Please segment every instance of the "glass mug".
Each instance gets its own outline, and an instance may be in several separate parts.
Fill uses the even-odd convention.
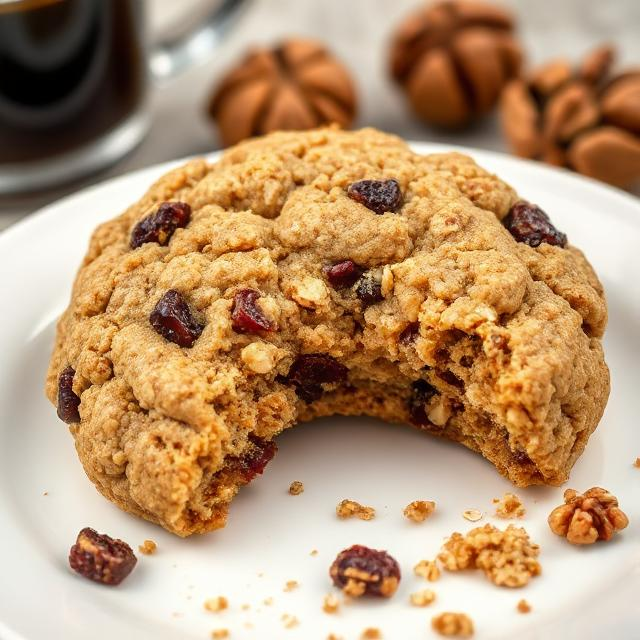
[[[212,51],[246,0],[220,0],[204,21],[193,31],[174,40],[161,43],[152,51],[145,41],[143,0],[0,0],[0,194],[24,192],[48,187],[94,172],[115,162],[137,145],[149,127],[146,100],[150,78],[164,79],[172,76]]]

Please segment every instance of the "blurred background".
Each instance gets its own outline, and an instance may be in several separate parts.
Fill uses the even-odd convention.
[[[462,131],[441,131],[422,122],[408,107],[406,98],[389,77],[389,49],[392,32],[405,16],[422,3],[411,0],[245,0],[238,16],[229,21],[224,37],[212,53],[204,54],[208,47],[206,32],[182,56],[185,69],[172,70],[160,55],[151,60],[158,74],[168,77],[152,80],[148,93],[135,86],[137,76],[145,74],[145,53],[136,33],[139,26],[150,46],[173,42],[188,30],[202,24],[222,0],[133,0],[135,14],[132,25],[113,18],[113,47],[107,55],[118,58],[112,73],[128,73],[132,84],[123,91],[142,113],[125,134],[134,139],[148,125],[147,134],[127,155],[110,166],[81,179],[60,185],[55,183],[42,190],[29,189],[29,171],[4,176],[26,184],[22,194],[0,195],[0,231],[47,203],[79,188],[141,167],[189,155],[207,153],[222,146],[206,107],[213,90],[226,72],[240,61],[250,46],[269,45],[294,35],[319,39],[345,65],[355,85],[358,98],[358,112],[354,126],[374,126],[411,140],[432,141],[503,151],[508,149],[495,112]],[[618,52],[617,65],[640,67],[640,2],[636,0],[506,0],[501,3],[515,14],[518,35],[526,56],[526,66],[534,66],[560,56],[577,62],[587,51],[604,42],[615,44]],[[13,138],[14,130],[0,124],[0,180],[3,160],[12,160],[13,149],[38,155],[38,136],[27,142]],[[128,107],[104,103],[94,106],[88,127],[115,110]],[[17,36],[10,22],[6,22],[0,2],[0,40],[11,41]],[[40,94],[37,75],[33,81],[18,83],[35,101]],[[74,132],[63,137],[66,142],[74,135],[91,136],[80,118]],[[8,82],[0,54],[0,93],[5,91]],[[104,146],[95,153],[117,154]],[[632,194],[640,195],[638,184],[631,187]],[[189,58],[199,59],[189,67]],[[0,122],[4,115],[0,103]],[[99,63],[109,66],[109,59]]]

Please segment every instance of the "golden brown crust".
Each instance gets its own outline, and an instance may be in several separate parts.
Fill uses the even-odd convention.
[[[370,129],[352,133],[326,129],[303,133],[280,133],[231,148],[216,165],[197,159],[167,174],[122,215],[96,229],[75,283],[70,305],[61,318],[47,380],[47,396],[56,405],[58,376],[67,365],[75,368],[74,391],[81,396],[80,423],[70,426],[80,458],[91,481],[113,502],[182,536],[224,526],[230,501],[244,482],[237,462],[255,449],[255,439],[265,442],[297,422],[335,413],[375,415],[391,422],[410,422],[412,383],[420,377],[436,390],[423,409],[428,418],[420,428],[479,451],[517,485],[563,483],[601,416],[608,395],[609,381],[600,339],[607,319],[601,284],[579,250],[542,245],[535,249],[517,243],[499,222],[518,198],[512,189],[461,154],[416,155],[399,139]],[[319,400],[307,405],[284,380],[299,353],[329,353],[349,369],[347,383],[327,390]],[[148,314],[167,289],[179,289],[205,330],[190,349],[182,348],[153,331]],[[151,242],[130,250],[130,230],[163,201],[186,201],[193,210],[190,224],[176,231],[166,247]],[[385,299],[364,309],[352,289],[337,290],[328,285],[322,266],[349,258],[381,279]],[[357,179],[397,179],[405,201],[396,214],[377,215],[346,196],[345,188]],[[233,331],[230,315],[235,291],[245,286],[261,291],[260,305],[279,328],[262,336]],[[400,338],[411,326],[420,330],[409,341]]]

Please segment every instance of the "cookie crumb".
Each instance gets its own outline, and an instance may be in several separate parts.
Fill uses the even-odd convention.
[[[346,499],[337,504],[336,511],[337,516],[343,519],[352,517],[356,517],[362,520],[370,520],[374,518],[375,514],[375,509],[372,507],[362,505],[355,501]]]
[[[140,552],[146,555],[150,555],[154,554],[157,549],[157,545],[154,540],[146,539],[143,544],[138,547]]]
[[[404,508],[403,513],[406,518],[414,522],[418,523],[422,522],[432,515],[437,504],[433,501],[416,500],[410,503]]]
[[[634,465],[636,468],[640,468],[640,457],[637,457],[634,463]],[[46,491],[45,494],[46,495],[47,495]]]
[[[362,632],[361,639],[364,640],[380,640],[382,637],[382,635],[378,628],[372,627],[368,627]]]
[[[49,494],[49,492],[48,491],[44,491],[43,494],[43,496],[48,496]],[[635,462],[638,463],[640,462],[640,458]],[[636,464],[636,466],[640,466],[640,464]]]
[[[526,510],[519,497],[515,494],[506,491],[501,499],[494,498],[493,503],[496,504],[496,508],[495,515],[500,518],[506,519],[521,518],[526,514]]]
[[[490,524],[470,530],[465,536],[455,531],[446,542],[438,555],[438,559],[448,571],[456,571],[473,568],[482,569],[489,580],[498,586],[521,587],[527,584],[531,578],[540,574],[541,567],[537,559],[539,552],[539,545],[532,543],[525,529],[510,525],[503,531]]]
[[[437,581],[440,577],[441,574],[436,562],[431,560],[421,560],[414,568],[414,572],[416,576],[422,577],[426,579],[431,582]]]
[[[294,481],[290,484],[289,489],[289,494],[294,495],[299,495],[304,492],[304,486],[302,482],[298,481]]]
[[[313,549],[310,553],[311,556],[316,556],[318,555],[318,551],[317,549]]]
[[[273,603],[273,599],[272,597],[268,597],[263,600],[263,604],[267,606],[271,606]]]
[[[240,608],[241,608],[242,611],[247,611],[251,608],[250,604],[246,603],[243,603]]]
[[[205,610],[212,612],[219,612],[228,608],[228,601],[226,597],[222,596],[218,596],[213,598],[208,599],[204,602],[204,606]]]
[[[420,607],[424,607],[429,605],[435,601],[436,595],[433,590],[426,589],[421,591],[410,594],[410,603],[414,606]]]
[[[214,640],[220,640],[228,638],[230,635],[228,629],[224,628],[219,628],[221,629],[216,629],[211,632],[211,638]]]
[[[293,615],[285,613],[281,617],[284,627],[288,629],[292,628],[298,625],[299,623],[298,619]]]
[[[431,624],[433,629],[439,634],[444,636],[471,637],[474,632],[473,622],[466,614],[455,612],[444,612],[432,618]]]
[[[469,521],[474,522],[480,521],[483,517],[482,512],[476,509],[468,509],[463,512],[463,518]]]
[[[290,580],[288,581],[287,581],[283,590],[283,591],[287,592],[291,592],[299,587],[299,583],[295,580]]]
[[[254,625],[253,624],[249,622],[245,622],[243,626],[247,629],[253,629]]]
[[[339,608],[340,604],[338,597],[334,594],[329,594],[325,596],[323,602],[323,606],[322,608],[325,613],[332,614],[337,612]]]
[[[517,604],[517,611],[524,614],[529,613],[532,609],[529,603],[525,599],[521,599]]]
[[[327,640],[343,640],[343,638],[342,636],[338,636],[335,634],[331,633],[327,636]]]

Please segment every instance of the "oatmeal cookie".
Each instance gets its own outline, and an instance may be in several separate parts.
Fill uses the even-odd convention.
[[[552,224],[554,215],[522,202],[513,189],[460,153],[417,155],[401,139],[370,129],[349,133],[330,128],[306,132],[278,133],[231,147],[216,164],[198,158],[164,176],[124,213],[96,229],[74,284],[70,305],[60,319],[46,384],[48,396],[70,428],[83,468],[102,494],[121,507],[182,536],[224,527],[229,506],[238,489],[262,471],[275,452],[274,438],[286,428],[318,416],[368,414],[396,423],[407,423],[480,452],[517,486],[563,483],[601,417],[610,387],[601,342],[607,316],[602,287],[586,259]]]

